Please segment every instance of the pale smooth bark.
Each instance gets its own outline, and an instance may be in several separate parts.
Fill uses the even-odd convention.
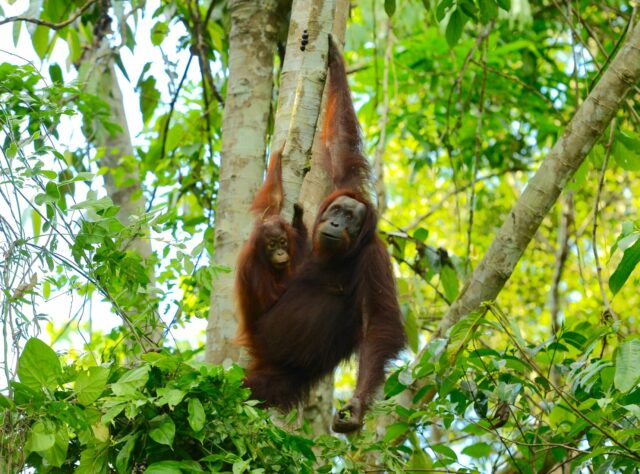
[[[312,129],[307,126],[308,122],[299,123],[297,119],[292,133],[302,134],[312,133],[311,159],[309,164],[309,152],[293,147],[289,156],[289,166],[300,170],[309,169],[298,189],[295,181],[285,181],[285,189],[293,197],[297,188],[300,193],[297,200],[302,206],[305,211],[305,223],[310,230],[313,226],[319,206],[331,189],[331,179],[326,170],[323,162],[322,125],[326,103],[326,55],[329,50],[325,49],[321,61],[321,66],[324,73],[323,83],[319,91],[314,87],[304,89],[307,94],[320,93],[321,100],[315,127]],[[326,433],[330,427],[333,417],[333,408],[334,378],[332,373],[326,377],[312,392],[308,401],[303,410],[303,416],[309,425],[314,435]],[[344,41],[350,4],[349,0],[333,0],[334,8],[332,15],[324,20],[329,23],[319,25],[321,33],[330,31],[335,40],[342,45]],[[319,34],[317,41],[322,48],[328,48],[326,34]],[[318,6],[310,7],[311,12],[322,8]],[[307,143],[307,137],[295,143]],[[307,97],[308,101],[316,103],[311,97]],[[310,3],[321,3],[316,0]],[[307,54],[308,49],[302,54]],[[291,117],[291,113],[286,114]]]
[[[557,200],[561,192],[613,118],[627,94],[640,80],[640,24],[631,31],[627,40],[598,83],[578,110],[560,138],[529,182],[491,244],[482,261],[473,273],[469,281],[442,321],[435,337],[444,335],[449,328],[466,315],[479,308],[483,302],[495,300],[509,278],[523,253],[538,229],[542,221]]]
[[[334,32],[334,18],[337,19],[336,0],[293,0],[287,45],[287,52],[282,71],[274,136],[275,148],[285,144],[282,160],[283,166],[283,182],[285,194],[284,216],[290,219],[293,209],[293,204],[297,202],[305,174],[310,165],[312,149],[322,102],[322,97],[327,71],[328,33],[334,33],[343,39],[346,26],[346,16],[336,23]],[[307,216],[314,215],[317,208],[311,203],[301,202]],[[300,49],[303,30],[308,32],[309,42],[304,51]]]
[[[94,135],[86,138],[97,148],[99,165],[110,170],[103,176],[107,194],[114,204],[120,207],[117,218],[125,226],[131,225],[133,220],[145,214],[145,202],[142,190],[141,178],[138,165],[134,158],[134,150],[126,117],[123,95],[117,79],[114,64],[115,51],[111,48],[106,34],[100,38],[96,37],[96,42],[84,52],[79,65],[79,80],[89,92],[100,97],[108,104],[110,111],[109,120],[119,126],[120,130],[114,133],[107,130],[96,120],[94,124]],[[144,351],[158,345],[161,341],[163,332],[163,324],[158,314],[152,309],[151,313],[147,312],[139,315],[129,314],[130,322],[141,331],[145,337],[140,340]],[[136,229],[138,235],[126,243],[126,248],[137,253],[145,260],[151,256],[152,250],[149,236],[150,230],[145,222]],[[148,268],[149,278],[152,286],[155,281],[154,269]],[[150,300],[149,305],[155,305]]]
[[[241,361],[241,351],[233,342],[236,326],[233,290],[235,263],[239,250],[248,237],[254,219],[248,210],[255,194],[263,180],[266,137],[272,97],[273,63],[277,33],[277,8],[279,3],[275,0],[234,0],[230,2],[231,22],[229,57],[229,75],[223,122],[220,177],[216,216],[214,261],[219,265],[225,265],[232,269],[232,273],[219,273],[214,279],[207,331],[206,360],[211,363],[221,363],[226,360]]]

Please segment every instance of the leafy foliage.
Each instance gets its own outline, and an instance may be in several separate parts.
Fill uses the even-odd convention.
[[[42,472],[119,473],[140,472],[155,473],[206,472],[310,472],[314,456],[310,448],[311,442],[274,426],[266,413],[245,402],[247,390],[241,388],[242,370],[235,366],[226,371],[220,367],[189,363],[183,355],[166,352],[144,354],[141,364],[133,368],[69,365],[62,371],[56,355],[47,345],[37,339],[29,339],[19,361],[19,381],[12,383],[14,402],[6,400],[0,421],[21,429],[2,431],[2,446],[21,446],[20,439],[26,437],[25,450],[3,448],[3,460],[18,469],[23,463]]]

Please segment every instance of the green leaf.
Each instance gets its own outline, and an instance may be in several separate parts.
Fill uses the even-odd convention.
[[[609,280],[609,287],[613,294],[617,294],[624,285],[635,268],[640,261],[640,240],[637,240],[633,245],[625,250],[622,258],[616,269],[611,276]]]
[[[447,10],[452,6],[453,2],[453,0],[442,0],[438,5],[436,11],[436,19],[440,22],[443,20],[446,15]]]
[[[393,16],[396,10],[396,1],[394,0],[384,0],[384,5],[385,11],[389,17]]]
[[[64,83],[62,71],[59,65],[57,64],[51,64],[49,67],[49,74],[52,82],[60,84]]]
[[[181,390],[173,388],[160,388],[156,391],[159,396],[158,400],[154,403],[158,406],[168,405],[172,409],[181,402],[184,397],[186,393]]]
[[[160,100],[161,95],[156,86],[156,79],[150,76],[140,83],[139,82],[140,96],[140,107],[143,117],[143,123],[148,124]]]
[[[439,460],[447,464],[449,464],[457,462],[457,456],[455,452],[449,447],[445,445],[439,444],[441,445],[435,445],[431,446],[433,451],[438,454],[442,456]]]
[[[195,398],[190,398],[188,405],[188,421],[190,425],[194,432],[198,432],[202,430],[204,426],[206,418],[205,412],[202,404],[199,399]]]
[[[33,227],[34,235],[37,239],[39,236],[41,232],[41,228],[42,220],[41,214],[34,209],[33,209],[31,214]]]
[[[483,442],[479,442],[466,447],[462,450],[462,454],[475,458],[479,458],[488,457],[492,452],[491,446]]]
[[[450,265],[445,265],[442,269],[440,274],[440,278],[444,289],[445,294],[449,302],[453,302],[458,294],[458,281],[456,273],[454,269]]]
[[[169,31],[169,27],[168,27],[167,23],[162,22],[158,22],[152,27],[151,34],[151,41],[154,46],[159,46],[163,41]]]
[[[13,409],[14,405],[13,401],[4,395],[0,393],[0,408],[3,409]]]
[[[427,239],[429,235],[429,231],[423,227],[419,227],[413,234],[413,238],[416,240],[424,243]]]
[[[129,371],[124,374],[116,383],[112,384],[112,390],[114,394],[119,396],[128,395],[132,395],[146,384],[148,380],[150,367],[146,365]]]
[[[35,29],[32,36],[32,41],[34,49],[36,53],[40,59],[44,59],[45,56],[49,48],[49,28],[41,25],[38,25]]]
[[[46,184],[45,189],[46,195],[52,200],[48,202],[54,202],[60,198],[60,193],[58,187],[56,183],[52,181],[50,181]],[[54,178],[57,176],[54,172],[53,176]]]
[[[110,372],[108,368],[98,366],[94,367],[90,367],[88,371],[80,373],[77,378],[74,385],[75,390],[77,393],[78,402],[84,405],[89,405],[97,399],[103,391],[106,385]]]
[[[160,415],[151,420],[150,421],[151,430],[149,432],[149,436],[158,443],[172,447],[175,434],[175,425],[172,419],[167,415]]]
[[[80,59],[83,52],[79,35],[77,30],[73,28],[69,28],[67,31],[66,41],[69,47],[70,55],[70,59],[72,63],[76,63]]]
[[[457,8],[451,15],[448,22],[445,33],[447,42],[452,49],[458,42],[462,34],[463,29],[465,22],[463,15]]]
[[[80,464],[73,474],[106,474],[107,472],[109,447],[109,443],[102,443],[83,450],[80,456]]]
[[[498,5],[504,10],[509,11],[511,6],[511,0],[497,0]]]
[[[200,465],[194,461],[162,461],[151,464],[145,471],[145,474],[174,474],[185,473],[204,472]]]
[[[89,199],[81,202],[72,206],[71,205],[71,209],[76,210],[86,209],[90,209],[96,212],[107,209],[113,206],[113,202],[109,197],[104,197],[99,199]]]
[[[59,426],[55,433],[55,442],[53,446],[46,450],[41,452],[41,454],[46,461],[51,465],[55,467],[61,467],[66,460],[69,443],[69,437],[67,429],[63,426]]]
[[[116,471],[120,474],[126,474],[130,472],[130,467],[131,459],[136,443],[138,437],[139,436],[135,435],[130,437],[125,443],[118,454],[116,458]]]
[[[616,161],[625,171],[636,171],[640,170],[640,138],[636,135],[632,133],[627,133],[620,131],[614,144],[613,153]]]
[[[479,0],[480,15],[480,19],[481,23],[486,24],[496,18],[498,14],[498,7],[494,0]]]
[[[404,434],[409,430],[410,426],[409,424],[402,422],[398,422],[392,424],[388,426],[385,434],[383,442],[388,443],[398,438]]]
[[[48,388],[52,390],[58,386],[58,381],[62,373],[60,362],[55,352],[48,345],[36,338],[31,338],[27,343],[19,359],[18,366],[18,375],[22,383],[31,389],[38,390],[44,387]]]
[[[625,342],[618,347],[616,351],[614,386],[623,393],[628,392],[637,385],[640,380],[640,339],[632,339]]]
[[[53,447],[55,443],[55,438],[56,430],[55,425],[51,420],[45,419],[36,421],[31,427],[28,434],[25,448],[27,452],[38,452],[47,450]]]

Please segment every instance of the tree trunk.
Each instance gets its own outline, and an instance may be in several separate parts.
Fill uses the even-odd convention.
[[[336,0],[294,0],[287,42],[287,52],[283,66],[273,142],[280,146],[285,143],[282,159],[285,202],[283,213],[287,219],[291,217],[294,203],[298,202],[303,179],[310,166],[313,143],[321,107],[323,90],[327,72],[328,33],[335,33],[340,38],[344,37],[348,7],[341,6],[339,12],[345,19],[336,22],[337,17]],[[300,200],[307,216],[314,216],[318,206]],[[309,43],[303,52],[301,49],[301,39],[304,30],[308,31]]]
[[[262,181],[265,167],[265,144],[271,104],[273,75],[273,62],[277,32],[277,0],[234,0],[230,2],[231,22],[229,57],[229,75],[225,105],[221,154],[220,185],[217,204],[214,259],[216,264],[228,266],[233,270],[238,252],[248,236],[254,219],[248,211],[253,198]],[[233,294],[234,271],[230,273],[220,273],[214,278],[212,299],[209,314],[207,332],[206,361],[213,363],[222,363],[226,359],[240,361],[240,349],[232,343],[236,328]]]
[[[305,223],[310,230],[315,220],[316,214],[320,204],[329,193],[331,186],[331,180],[326,171],[323,161],[322,124],[327,97],[325,93],[326,83],[322,86],[322,93],[319,112],[314,129],[306,126],[307,122],[295,121],[296,131],[291,133],[299,133],[298,137],[307,133],[312,133],[312,144],[310,164],[308,152],[301,149],[291,153],[289,166],[294,168],[300,166],[299,170],[309,169],[300,186],[297,202],[301,203],[305,211]],[[309,425],[312,433],[318,435],[327,432],[331,424],[333,415],[333,404],[334,380],[333,375],[329,375],[312,392],[308,402],[303,409],[303,416]],[[346,0],[336,0],[331,19],[326,19],[331,24],[319,24],[321,32],[329,31],[338,43],[343,44],[349,12],[350,2]],[[288,195],[292,197],[291,202],[296,202],[293,198],[296,191],[296,184],[291,180]],[[325,34],[319,34],[316,43],[323,47],[327,44]],[[324,55],[321,59],[321,65],[326,79],[326,49]],[[308,143],[308,137],[306,136],[297,143]],[[294,111],[282,114],[290,117],[297,112]],[[307,88],[310,94],[318,91],[312,88]],[[315,103],[310,96],[308,101]],[[296,172],[290,176],[299,176]],[[300,40],[294,37],[293,41]]]
[[[98,164],[110,170],[104,176],[105,187],[107,194],[114,204],[120,207],[117,218],[125,226],[131,225],[131,219],[135,216],[142,216],[145,212],[145,202],[142,192],[141,177],[137,163],[134,158],[134,151],[126,117],[123,95],[117,80],[114,64],[114,52],[110,47],[106,32],[97,32],[94,44],[83,55],[79,64],[79,81],[87,84],[86,88],[89,92],[102,98],[110,107],[110,121],[117,124],[121,128],[117,133],[110,132],[100,125],[99,121],[94,122],[93,136],[86,138],[98,149]],[[162,322],[155,310],[155,301],[149,301],[148,306],[152,311],[130,311],[131,322],[146,336],[142,341],[144,350],[157,346],[161,342],[163,330]],[[152,252],[149,227],[145,224],[138,229],[139,236],[127,243],[127,249],[136,252],[145,260],[149,258]],[[152,268],[148,268],[150,285],[154,284],[155,276]]]

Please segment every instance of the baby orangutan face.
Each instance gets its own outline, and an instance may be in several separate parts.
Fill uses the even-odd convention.
[[[280,222],[273,220],[268,220],[263,224],[264,230],[262,236],[264,253],[267,259],[276,270],[283,270],[287,268],[290,260],[289,250],[289,241],[287,232],[283,227]]]

